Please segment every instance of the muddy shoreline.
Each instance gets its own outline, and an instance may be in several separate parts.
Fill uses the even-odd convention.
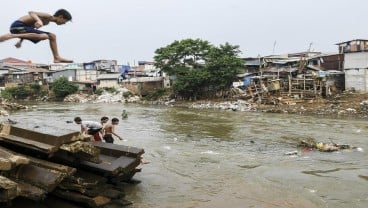
[[[177,101],[173,100],[167,101],[138,101],[142,104],[165,105],[176,107],[199,109],[226,110],[230,111],[241,112],[269,113],[288,114],[311,116],[338,119],[351,119],[368,120],[368,93],[349,92],[345,92],[326,99],[321,98],[314,100],[295,100],[281,101],[275,104],[262,104],[255,102],[251,102],[243,100],[215,100],[187,101]]]
[[[339,119],[351,119],[368,120],[368,93],[364,93],[347,91],[327,98],[321,98],[308,100],[296,99],[290,99],[284,100],[280,98],[276,98],[277,102],[264,104],[264,103],[250,99],[246,100],[237,98],[223,99],[199,100],[195,101],[187,101],[164,98],[158,100],[152,101],[145,100],[137,96],[133,96],[125,98],[122,93],[114,93],[116,94],[105,93],[100,96],[84,94],[74,94],[67,97],[63,102],[70,103],[131,103],[147,105],[163,105],[173,107],[177,107],[204,110],[219,110],[239,112],[271,113],[288,114],[301,115]],[[1,114],[8,115],[7,111],[18,110],[20,105],[14,103],[14,108],[9,103],[3,104]],[[23,109],[27,107],[27,102],[19,102],[24,105]]]
[[[63,102],[90,103],[131,103],[151,105],[164,105],[174,107],[179,107],[197,109],[227,110],[241,112],[251,112],[272,113],[291,114],[304,115],[322,117],[348,119],[368,119],[368,93],[363,93],[351,91],[346,91],[327,98],[308,99],[310,100],[296,99],[290,98],[274,97],[274,102],[264,104],[264,102],[254,98],[247,99],[234,97],[226,99],[217,99],[190,101],[186,101],[167,98],[162,98],[158,100],[152,101],[145,100],[137,96],[124,97],[122,93],[114,93],[116,94],[105,93],[100,96],[81,94],[75,94],[67,97]]]

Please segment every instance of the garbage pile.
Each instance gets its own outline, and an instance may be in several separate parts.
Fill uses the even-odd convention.
[[[299,143],[298,147],[306,148],[310,148],[318,150],[322,152],[331,152],[346,149],[351,149],[351,146],[347,144],[337,144],[332,142],[328,143],[318,142],[312,141],[314,142],[303,140]]]
[[[310,137],[305,137],[307,138],[300,139],[297,145],[298,148],[309,149],[317,150],[323,152],[333,152],[343,150],[347,150],[352,149],[360,151],[362,151],[362,149],[361,148],[352,146],[348,144],[340,144],[332,142],[322,142],[318,141],[314,138]]]

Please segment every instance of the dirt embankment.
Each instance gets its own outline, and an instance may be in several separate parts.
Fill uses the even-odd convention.
[[[191,102],[175,101],[166,102],[170,104],[168,105],[201,109],[217,109],[222,110],[247,111],[273,113],[282,113],[291,114],[310,115],[323,116],[337,118],[368,119],[368,93],[346,92],[324,99],[320,98],[311,100],[293,99],[280,99],[276,102],[272,104],[261,104],[258,102],[247,100],[235,99],[231,101],[217,100],[211,100]]]
[[[311,115],[322,115],[334,117],[347,117],[364,119],[367,118],[368,120],[368,93],[349,92],[346,92],[324,99],[309,100],[307,101],[295,100],[295,102],[284,103],[280,102],[280,104],[276,105],[259,105],[258,110],[268,112],[291,113]]]
[[[323,99],[323,98],[307,100],[297,99],[273,98],[274,102],[270,104],[263,104],[253,99],[248,99],[248,100],[236,98],[225,100],[218,99],[214,100],[200,100],[192,102],[188,101],[180,101],[173,99],[166,98],[155,101],[146,101],[136,96],[125,98],[122,93],[106,93],[100,96],[88,97],[88,99],[81,95],[77,94],[70,96],[74,99],[69,99],[64,102],[112,102],[135,103],[184,107],[199,109],[217,109],[222,110],[245,111],[276,113],[283,113],[309,115],[327,116],[332,117],[345,118],[368,119],[368,93],[363,93],[348,91]]]

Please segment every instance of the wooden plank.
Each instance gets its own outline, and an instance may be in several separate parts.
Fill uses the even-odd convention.
[[[72,153],[71,153],[65,150],[59,149],[56,153],[52,155],[51,160],[55,162],[78,168],[80,161],[89,161],[95,163],[100,163],[101,161],[99,158],[99,156],[91,157],[91,155],[82,152]]]
[[[0,147],[0,170],[7,171],[12,169],[20,164],[27,164],[29,163],[29,159],[25,157],[18,155],[15,154],[8,150],[4,148]]]
[[[50,193],[67,175],[71,175],[74,172],[73,169],[65,167],[57,168],[56,165],[50,165],[50,162],[44,161],[44,163],[40,163],[40,161],[33,161],[31,160],[30,164],[20,165],[12,170],[8,172],[8,177],[18,182],[21,181],[26,182],[33,185],[38,187]]]
[[[109,143],[92,141],[91,144],[100,149],[101,154],[102,154],[115,157],[125,156],[132,157],[140,157],[143,153],[144,155],[144,149],[140,148],[133,147],[129,146],[113,144]]]
[[[2,156],[8,158],[12,161],[12,160],[18,164],[16,165],[25,164],[32,164],[39,167],[43,167],[47,169],[58,171],[64,173],[68,176],[73,175],[76,171],[76,169],[71,167],[56,163],[36,158],[18,153],[2,147],[0,147],[0,157]]]
[[[100,207],[106,205],[110,203],[111,199],[101,196],[93,197],[89,197],[77,192],[61,190],[62,189],[57,189],[53,191],[52,194],[56,196],[67,200],[76,202],[80,204],[82,204],[88,207],[95,208]]]
[[[60,189],[70,190],[75,191],[82,193],[86,193],[88,189],[89,190],[93,189],[100,184],[105,184],[108,180],[104,177],[97,175],[90,171],[86,171],[78,170],[76,173],[71,176],[65,178],[58,187]]]
[[[38,167],[33,165],[22,165],[15,169],[9,172],[9,177],[17,181],[22,181],[33,184],[34,185],[48,191],[52,191],[59,183],[63,177],[62,173],[50,170],[42,167]]]
[[[83,160],[85,160],[93,162],[100,162],[99,158],[100,150],[91,144],[86,142],[80,141],[70,143],[61,145],[60,148],[61,149],[68,152],[72,153],[77,157]]]
[[[84,179],[83,178],[79,178],[78,177],[79,181],[68,181],[64,180],[58,187],[58,189],[61,189],[67,191],[74,191],[82,194],[89,197],[103,196],[112,199],[116,199],[124,197],[125,195],[124,191],[114,189],[113,185],[105,183],[93,184],[85,182],[81,183],[80,181],[84,181]]]
[[[68,143],[75,141],[83,140],[83,142],[86,138],[80,136],[80,133],[75,131],[70,131],[66,134],[57,136],[46,133],[43,133],[27,129],[12,125],[7,124],[3,124],[2,126],[1,135],[11,135],[22,138],[30,140],[41,143],[47,144],[51,146],[55,146],[58,147],[63,144]]]
[[[2,140],[2,142],[12,144],[21,147],[42,152],[47,154],[51,154],[57,151],[58,149],[57,147],[47,144],[24,138],[12,135],[6,135],[0,134],[0,140]]]
[[[17,189],[18,185],[17,183],[5,177],[1,176],[0,177],[0,202],[8,202],[17,197],[18,195]]]
[[[3,158],[0,157],[0,171],[6,171],[10,170],[14,167],[11,162],[10,160]]]
[[[35,201],[39,201],[45,198],[46,194],[46,191],[40,188],[24,182],[20,181],[18,181],[18,186],[19,196],[22,196],[26,198],[31,199]]]
[[[108,176],[116,176],[122,173],[128,173],[134,170],[140,163],[140,158],[135,158],[123,156],[118,157],[114,157],[106,155],[100,154],[100,158],[102,162],[97,164],[86,161],[82,161],[81,164],[85,169],[93,170],[97,173],[102,174]]]
[[[141,181],[133,180],[132,181],[133,176],[138,172],[141,172],[141,170],[140,168],[136,168],[131,171],[126,173],[122,173],[118,175],[116,175],[110,178],[110,182],[114,184],[119,184],[123,182],[135,183],[139,183]]]
[[[30,161],[29,163],[38,167],[42,167],[49,170],[53,170],[54,171],[63,173],[65,176],[63,177],[67,177],[72,175],[78,170],[72,167],[60,164],[47,161],[44,160],[31,157],[27,157],[31,160]]]

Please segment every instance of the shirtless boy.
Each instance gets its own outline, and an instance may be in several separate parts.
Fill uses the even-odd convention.
[[[111,123],[106,125],[104,128],[104,134],[103,139],[104,139],[106,143],[112,143],[114,142],[114,138],[111,136],[114,135],[120,139],[121,140],[123,140],[122,137],[121,137],[115,133],[115,126],[119,123],[119,119],[117,118],[113,118],[111,121]]]
[[[15,38],[21,39],[14,45],[18,48],[20,48],[23,41],[25,39],[29,40],[36,44],[40,41],[44,40],[49,39],[50,46],[54,59],[54,63],[70,63],[74,61],[67,59],[61,57],[58,52],[57,44],[56,39],[56,35],[52,33],[43,31],[37,29],[52,22],[56,23],[58,25],[62,25],[66,23],[72,19],[71,13],[64,9],[60,9],[52,15],[46,13],[30,11],[27,15],[22,17],[13,23],[10,27],[10,33],[0,36],[0,42]]]

